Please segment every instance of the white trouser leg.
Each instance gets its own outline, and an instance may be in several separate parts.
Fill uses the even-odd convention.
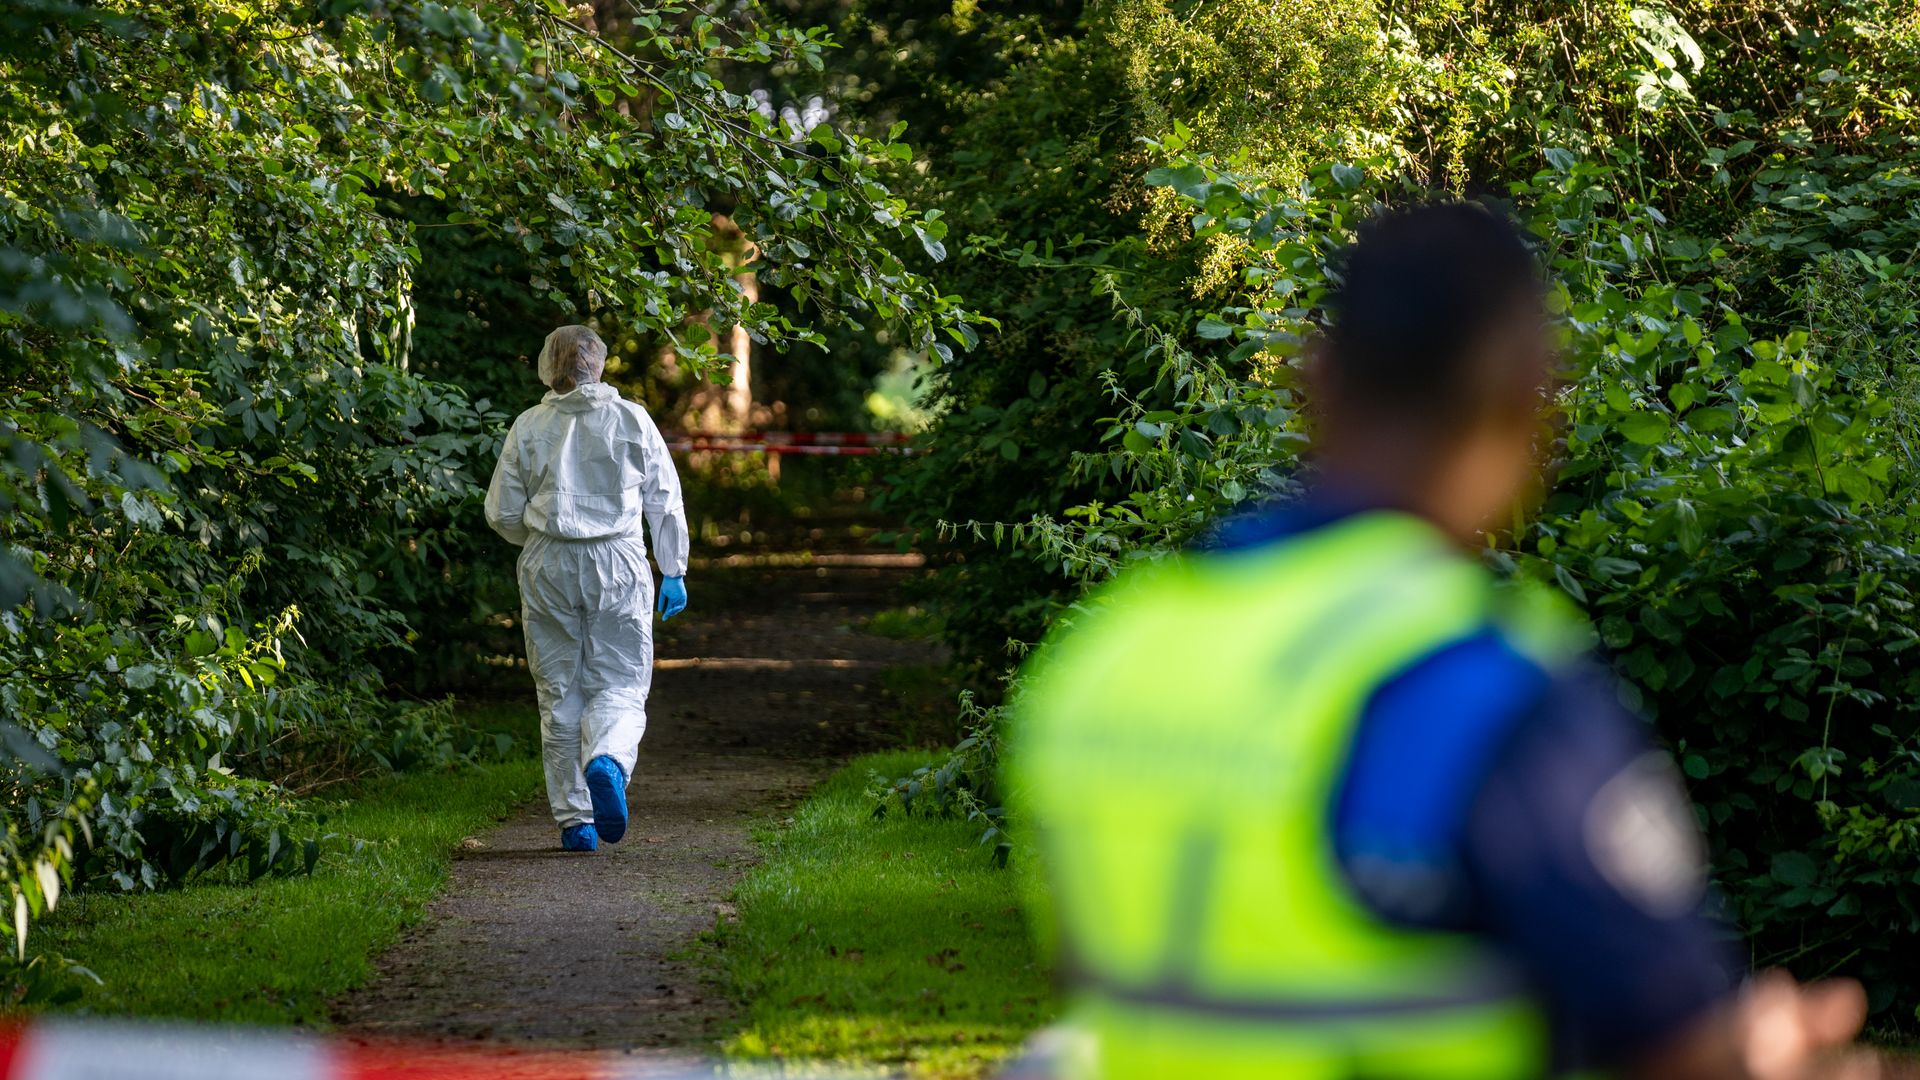
[[[651,573],[641,560],[639,576],[628,578],[602,594],[601,604],[589,612],[580,682],[585,699],[581,723],[581,766],[601,755],[610,756],[630,779],[636,766],[638,747],[646,728],[646,705],[650,687],[653,660],[652,629],[654,588]]]
[[[542,757],[549,801],[556,822],[562,827],[592,822],[591,805],[579,764],[585,695],[579,682],[580,648],[577,625],[581,620],[566,613],[542,612],[529,603],[522,607],[529,667],[535,681],[541,720]]]
[[[544,767],[550,804],[556,822],[563,827],[592,822],[593,813],[582,770],[595,756],[610,755],[631,778],[645,726],[645,707],[651,679],[653,582],[641,546],[626,539],[572,542],[537,539],[522,554],[519,571],[528,661],[540,702]]]

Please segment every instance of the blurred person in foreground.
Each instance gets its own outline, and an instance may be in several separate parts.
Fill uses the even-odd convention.
[[[1488,523],[1507,521],[1534,481],[1554,359],[1542,282],[1529,249],[1511,222],[1472,203],[1437,203],[1376,217],[1342,259],[1329,322],[1308,363],[1316,449],[1309,494],[1298,502],[1225,522],[1199,551],[1121,576],[1035,658],[1017,707],[1008,780],[1044,858],[1055,960],[1072,990],[1068,1038],[1049,1070],[1065,1077],[1505,1078],[1596,1070],[1655,1078],[1883,1076],[1876,1060],[1842,1050],[1864,1022],[1864,996],[1852,982],[1802,987],[1779,973],[1743,985],[1727,934],[1701,914],[1707,891],[1703,846],[1677,772],[1588,657],[1576,614],[1496,582],[1475,556]]]

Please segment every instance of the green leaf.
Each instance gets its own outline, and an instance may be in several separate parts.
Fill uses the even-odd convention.
[[[1705,544],[1704,532],[1700,523],[1697,510],[1691,501],[1680,499],[1674,503],[1674,515],[1676,530],[1676,538],[1682,550],[1689,555],[1697,555]]]
[[[1640,608],[1640,624],[1656,638],[1671,644],[1684,640],[1684,630],[1658,607],[1649,604]]]
[[[1737,413],[1732,407],[1724,405],[1697,408],[1688,414],[1687,421],[1696,430],[1708,433],[1732,429],[1737,419]]]
[[[1662,414],[1648,411],[1637,411],[1628,414],[1621,421],[1619,425],[1622,434],[1633,443],[1644,445],[1651,445],[1659,442],[1665,437],[1669,430],[1668,422]]]
[[[947,252],[943,242],[934,238],[929,232],[922,228],[915,226],[914,231],[916,236],[920,241],[925,252],[934,262],[940,262],[945,260]]]
[[[1587,597],[1585,591],[1567,569],[1563,565],[1555,564],[1554,569],[1554,576],[1561,589],[1578,602],[1583,604],[1587,602]]]
[[[1182,196],[1197,202],[1205,198],[1209,185],[1206,172],[1199,165],[1187,164],[1177,167],[1164,167],[1151,170],[1146,174],[1145,181],[1148,185],[1169,187]]]
[[[1644,568],[1638,561],[1611,556],[1599,556],[1592,561],[1592,568],[1595,576],[1611,581],[1618,578],[1638,576]]]
[[[1801,887],[1811,886],[1818,878],[1818,868],[1813,859],[1799,851],[1788,851],[1773,854],[1770,864],[1770,875],[1775,881],[1788,886]]]

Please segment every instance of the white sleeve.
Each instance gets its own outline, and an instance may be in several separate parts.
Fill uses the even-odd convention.
[[[489,525],[504,538],[515,545],[524,545],[530,537],[530,529],[523,523],[528,500],[524,479],[520,471],[516,422],[507,433],[485,500],[485,517]]]
[[[689,561],[690,536],[680,483],[666,442],[651,417],[642,410],[636,410],[641,418],[639,453],[643,504],[653,556],[664,577],[680,577],[685,575]]]

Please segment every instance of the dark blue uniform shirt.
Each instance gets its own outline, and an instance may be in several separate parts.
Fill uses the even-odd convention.
[[[1630,1060],[1682,1030],[1733,991],[1739,968],[1726,931],[1700,914],[1703,874],[1691,810],[1665,757],[1657,754],[1646,725],[1619,704],[1612,682],[1597,670],[1551,673],[1520,653],[1491,625],[1419,659],[1375,690],[1359,721],[1334,813],[1335,847],[1347,878],[1364,904],[1395,924],[1481,934],[1511,955],[1534,985],[1553,1021],[1556,1063],[1565,1069],[1605,1066]],[[1203,545],[1213,551],[1247,550],[1285,541],[1370,507],[1324,496],[1228,520]]]

